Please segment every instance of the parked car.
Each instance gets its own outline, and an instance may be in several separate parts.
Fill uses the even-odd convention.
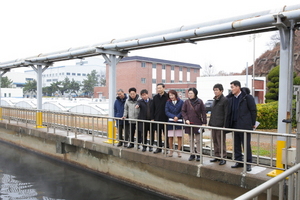
[[[211,112],[211,109],[213,104],[213,100],[207,100],[205,103],[205,105],[206,113]]]

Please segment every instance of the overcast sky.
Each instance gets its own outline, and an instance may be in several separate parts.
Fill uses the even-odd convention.
[[[287,0],[283,1],[263,0],[241,1],[242,0],[212,1],[188,0],[183,1],[175,0],[154,0],[150,1],[134,0],[111,0],[107,1],[99,0],[29,0],[0,0],[0,16],[1,24],[0,43],[0,63],[20,58],[35,56],[41,53],[48,53],[81,46],[90,45],[115,39],[119,39],[178,27],[225,18],[266,10],[274,9],[289,5],[300,4],[299,0]],[[233,38],[205,41],[195,44],[185,44],[134,51],[130,52],[129,56],[137,55],[199,64],[203,67],[210,65],[214,66],[214,71],[240,72],[246,67],[246,63],[253,65],[253,42],[249,41],[249,36],[243,36]],[[270,36],[276,32],[262,34],[256,40],[256,58],[270,47],[266,45],[270,40]]]

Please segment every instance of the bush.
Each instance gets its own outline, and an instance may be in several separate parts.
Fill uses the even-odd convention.
[[[257,104],[257,121],[259,121],[260,122],[259,129],[277,129],[278,113],[278,101],[273,101],[275,102],[272,102],[264,104]],[[293,114],[292,121],[292,127],[295,128],[297,123],[296,120],[296,115],[295,111],[296,111],[295,107],[296,105],[293,100],[292,109],[293,109],[292,114]]]

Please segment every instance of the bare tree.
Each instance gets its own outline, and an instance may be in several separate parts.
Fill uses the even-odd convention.
[[[278,31],[273,35],[271,36],[270,40],[267,44],[267,46],[271,49],[272,49],[276,46],[280,44],[280,36]]]
[[[212,64],[208,64],[210,65],[206,65],[203,70],[203,75],[201,76],[210,76],[214,75],[214,68]]]

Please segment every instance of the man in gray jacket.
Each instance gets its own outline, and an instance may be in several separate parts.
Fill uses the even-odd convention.
[[[228,100],[223,94],[223,89],[224,91],[222,84],[215,84],[213,88],[214,93],[215,95],[210,118],[209,122],[209,126],[220,127],[225,127],[226,123],[226,119],[228,111]],[[212,129],[212,136],[214,147],[214,151],[215,157],[220,157],[210,160],[210,162],[215,162],[220,161],[219,165],[223,165],[226,164],[226,160],[220,159],[218,158],[225,158],[227,157],[226,148],[226,134],[220,130]],[[223,133],[223,138],[222,136]]]
[[[126,101],[124,107],[124,113],[122,119],[124,119],[128,116],[129,119],[138,119],[138,117],[140,109],[138,108],[136,108],[137,102],[139,100],[139,96],[136,92],[136,88],[133,87],[129,89],[129,97]],[[130,127],[129,125],[129,130],[127,130],[129,134],[130,142],[129,140],[130,144],[126,147],[129,148],[133,148],[134,146],[134,136],[136,129],[136,121],[129,121]],[[139,140],[138,142],[140,143],[142,138],[138,138]],[[125,134],[126,136],[126,133]]]

